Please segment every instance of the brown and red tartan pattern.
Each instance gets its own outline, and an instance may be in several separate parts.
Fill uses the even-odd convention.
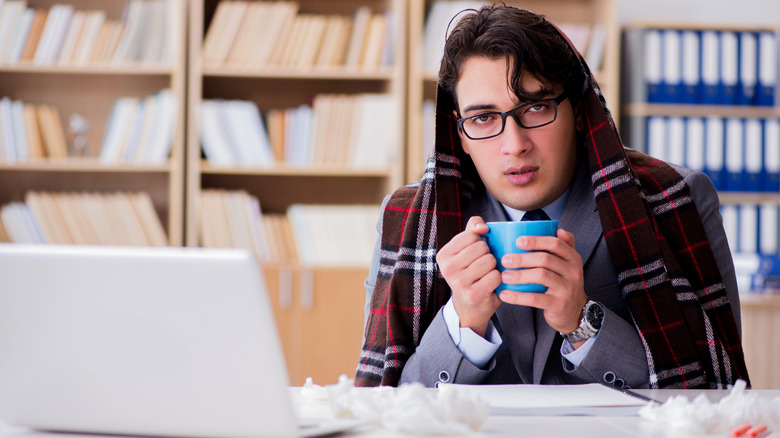
[[[584,103],[588,129],[586,141],[594,191],[604,234],[623,293],[645,348],[650,372],[649,380],[651,388],[718,388],[733,384],[737,378],[748,379],[738,332],[718,269],[692,198],[680,175],[666,164],[639,153],[624,149],[596,83],[586,65],[581,61],[590,85],[585,92]],[[379,274],[372,297],[362,352],[355,383],[359,386],[397,385],[403,367],[438,310],[449,299],[450,291],[435,265],[435,252],[464,228],[462,208],[481,182],[473,164],[460,145],[453,113],[452,97],[439,87],[437,99],[435,148],[420,184],[404,187],[393,194],[384,211]]]

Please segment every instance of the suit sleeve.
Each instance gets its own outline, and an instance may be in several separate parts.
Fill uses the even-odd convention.
[[[739,296],[734,265],[722,220],[718,195],[716,190],[709,178],[701,172],[691,172],[684,176],[700,216],[711,248],[720,272],[741,338],[741,317]]]
[[[478,368],[464,356],[455,344],[450,335],[441,308],[423,335],[420,344],[404,366],[399,383],[419,382],[428,387],[436,386],[439,382],[446,383],[477,384],[483,383],[487,376],[492,372],[496,365],[496,360],[494,356],[483,369]]]

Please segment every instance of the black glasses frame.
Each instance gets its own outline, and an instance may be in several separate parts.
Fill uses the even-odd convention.
[[[511,116],[518,125],[525,129],[533,129],[548,125],[554,122],[557,118],[558,105],[568,97],[565,91],[557,97],[539,100],[522,104],[506,112],[486,112],[463,118],[457,119],[458,128],[471,140],[482,140],[496,137],[503,133],[506,123],[506,118]],[[469,135],[463,127],[464,122],[470,119],[486,116],[484,115],[500,115],[502,120],[502,125],[500,131],[493,135],[485,137],[480,137],[476,138]],[[525,107],[537,104],[541,102],[554,102],[554,117],[548,122],[542,124],[531,126],[524,125],[516,115],[517,111]]]

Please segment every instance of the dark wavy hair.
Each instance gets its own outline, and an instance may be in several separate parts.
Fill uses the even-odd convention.
[[[482,56],[493,59],[506,59],[511,90],[522,101],[531,100],[527,92],[521,88],[522,74],[531,74],[545,86],[551,89],[561,84],[574,106],[581,100],[585,77],[576,55],[559,32],[544,16],[523,9],[502,4],[496,4],[475,10],[467,10],[450,34],[446,41],[439,74],[439,84],[451,94],[457,109],[458,107],[455,89],[463,62],[472,56]]]

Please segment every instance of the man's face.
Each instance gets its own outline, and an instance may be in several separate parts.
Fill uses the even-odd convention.
[[[471,140],[459,131],[461,142],[466,153],[470,155],[485,186],[498,201],[512,208],[526,211],[546,206],[560,197],[572,181],[575,172],[577,156],[576,123],[570,100],[566,98],[558,107],[556,120],[548,125],[531,129],[522,128],[511,117],[507,117],[504,131],[496,137],[480,140]],[[491,111],[507,111],[527,102],[520,102],[510,89],[507,73],[507,62],[503,59],[491,59],[483,57],[471,57],[464,62],[456,89],[460,117],[467,117]],[[539,80],[529,75],[523,75],[522,89],[531,93],[539,92],[538,99],[554,98],[561,94],[564,88],[545,89]]]

